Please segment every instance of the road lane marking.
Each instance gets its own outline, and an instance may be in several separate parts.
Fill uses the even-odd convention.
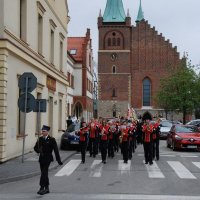
[[[62,176],[70,176],[76,169],[80,164],[81,162],[81,160],[70,160],[62,169],[55,174],[55,176],[61,177]]]
[[[124,174],[130,173],[131,167],[131,160],[128,160],[128,163],[124,163],[124,160],[118,160],[118,169],[121,173],[121,175]]]
[[[164,174],[163,174],[155,161],[154,160],[153,165],[151,165],[145,164],[148,174],[149,178],[165,178]],[[142,162],[145,163],[145,161]]]
[[[197,158],[199,156],[193,155],[181,155],[182,158]]]
[[[103,162],[100,160],[94,160],[91,166],[91,170],[92,170],[89,176],[90,177],[94,177],[98,178],[101,177],[102,173],[103,165],[101,163]]]
[[[167,162],[172,168],[178,176],[179,177],[182,179],[196,179],[196,177],[182,164],[178,161],[167,161]]]
[[[196,167],[200,168],[200,162],[192,162]]]

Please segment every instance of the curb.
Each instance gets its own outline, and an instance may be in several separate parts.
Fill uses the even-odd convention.
[[[4,184],[6,183],[18,181],[34,177],[35,176],[36,176],[40,175],[40,171],[38,169],[37,171],[30,173],[18,176],[14,176],[9,178],[4,179],[0,179],[0,184]],[[61,167],[60,165],[56,164],[52,164],[52,167],[50,164],[49,171],[59,168],[57,167]],[[62,160],[63,162],[63,163],[69,159],[77,153],[78,152],[75,152],[71,154]]]

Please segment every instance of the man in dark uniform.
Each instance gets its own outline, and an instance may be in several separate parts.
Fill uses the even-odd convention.
[[[43,125],[42,130],[42,135],[38,140],[35,145],[34,148],[35,151],[40,154],[39,157],[40,168],[41,172],[40,183],[40,188],[38,192],[37,193],[41,195],[43,195],[49,193],[49,184],[48,171],[50,164],[53,160],[52,150],[53,151],[54,151],[56,159],[59,165],[62,165],[63,163],[61,161],[57,145],[55,138],[49,136],[49,133],[50,127]]]

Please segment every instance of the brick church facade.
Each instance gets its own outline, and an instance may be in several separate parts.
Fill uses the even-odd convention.
[[[126,115],[128,107],[131,107],[135,109],[138,115],[142,115],[148,111],[151,115],[163,115],[163,109],[156,106],[155,97],[160,85],[160,79],[168,75],[168,66],[176,67],[180,62],[180,56],[177,51],[177,47],[173,47],[169,40],[166,40],[163,35],[158,33],[155,28],[150,25],[144,18],[142,10],[141,1],[135,27],[131,23],[131,19],[128,12],[126,16],[125,14],[122,0],[107,0],[107,6],[102,17],[101,12],[98,18],[99,40],[98,62],[99,92],[99,116],[107,117],[122,116]]]

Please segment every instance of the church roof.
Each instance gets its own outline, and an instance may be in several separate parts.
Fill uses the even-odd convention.
[[[140,4],[137,17],[136,22],[139,22],[143,20],[144,18],[144,14],[142,8],[141,0],[140,0]]]
[[[103,22],[125,22],[126,14],[125,16],[125,11],[124,9],[122,0],[107,0],[107,2],[103,17]]]

